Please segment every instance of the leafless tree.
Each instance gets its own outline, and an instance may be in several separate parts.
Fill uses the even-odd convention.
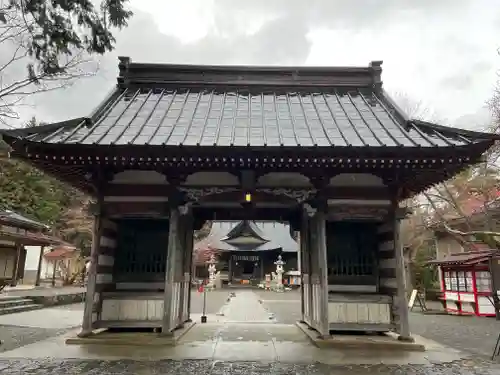
[[[423,220],[412,217],[406,225],[411,232],[415,232],[415,223],[425,231],[434,230],[440,228],[456,239],[461,244],[466,246],[475,240],[481,239],[493,246],[496,242],[495,238],[500,236],[500,226],[498,214],[499,210],[498,193],[500,182],[500,172],[498,162],[500,154],[498,147],[494,147],[485,154],[482,162],[469,168],[453,178],[431,188],[409,202],[416,215],[421,216]],[[411,118],[424,120],[432,122],[442,123],[436,113],[426,107],[420,102],[412,100],[408,95],[400,93],[395,95],[395,100],[402,109]],[[500,122],[500,84],[489,104],[496,121],[490,129],[497,133]],[[418,250],[410,240],[407,245],[411,248],[410,253],[410,258],[415,255]],[[421,238],[421,234],[418,230],[416,235],[410,237]]]
[[[34,21],[18,9],[9,6],[8,2],[0,2],[0,14],[2,18],[0,24],[0,73],[0,123],[11,127],[9,120],[18,119],[20,106],[26,105],[25,100],[29,97],[50,91],[56,90],[73,84],[77,79],[94,75],[97,70],[98,65],[92,58],[84,56],[84,52],[78,51],[73,54],[63,54],[58,57],[58,63],[52,67],[36,64],[36,56],[32,55],[31,45],[33,41],[32,29]]]
[[[444,119],[440,118],[436,112],[428,107],[421,101],[415,100],[405,93],[399,92],[392,93],[392,97],[397,104],[410,119],[415,119],[427,121],[431,122],[444,123]]]
[[[425,259],[433,258],[436,254],[428,251],[434,247],[435,235],[440,232],[452,238],[465,249],[474,249],[477,241],[485,243],[492,248],[500,248],[500,207],[498,193],[500,174],[498,168],[498,157],[500,153],[494,148],[485,155],[482,162],[464,171],[448,181],[438,184],[419,195],[403,203],[414,212],[402,224],[401,237],[405,250],[405,256],[409,272],[408,279],[415,285],[415,270],[417,274],[425,263]],[[406,94],[398,93],[394,95],[396,102],[405,113],[412,119],[418,119],[440,124],[447,123],[421,102],[414,101]],[[500,88],[490,105],[495,105],[496,112],[492,109],[493,113],[497,115],[497,125],[500,114]],[[420,264],[423,258],[424,263]]]

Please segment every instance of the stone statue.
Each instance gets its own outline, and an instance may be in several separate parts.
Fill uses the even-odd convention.
[[[283,276],[284,270],[283,266],[285,263],[282,259],[282,258],[281,254],[280,256],[279,254],[278,259],[274,264],[276,265],[276,271],[275,276],[276,274],[276,290],[280,292],[284,290],[283,281]]]
[[[209,282],[207,286],[211,287],[212,289],[215,285],[216,272],[216,268],[215,264],[216,264],[215,256],[212,254],[208,262]]]

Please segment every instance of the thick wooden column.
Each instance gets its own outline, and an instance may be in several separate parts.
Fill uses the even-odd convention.
[[[302,257],[302,274],[304,318],[304,322],[308,324],[309,326],[314,327],[314,310],[313,299],[312,276],[313,270],[312,259],[311,224],[309,213],[304,211],[302,219],[301,232],[301,246],[303,246],[301,253]]]
[[[100,242],[102,226],[102,202],[100,199],[99,202],[91,208],[93,212],[94,217],[92,233],[92,242],[90,260],[90,265],[88,275],[88,279],[86,292],[84,309],[84,313],[81,332],[77,335],[80,337],[85,337],[92,334],[93,325],[94,301],[96,289],[97,277],[98,254],[100,246]],[[54,261],[54,267],[56,267],[56,261]]]
[[[10,285],[11,287],[15,287],[17,285],[19,272],[21,256],[22,245],[17,243],[16,242],[15,248],[16,246],[16,252],[14,265],[13,276]]]
[[[310,231],[311,241],[312,285],[313,303],[313,326],[320,334],[323,338],[329,336],[328,311],[328,289],[327,272],[326,249],[325,214],[318,210],[313,217],[311,221]]]
[[[35,286],[40,286],[41,278],[41,273],[43,260],[43,256],[45,251],[45,246],[40,246],[40,250],[37,268],[36,278],[35,281]]]
[[[390,215],[390,223],[391,223],[394,235],[394,258],[396,262],[396,280],[397,290],[393,301],[394,301],[398,317],[398,322],[399,340],[406,341],[413,341],[413,339],[410,335],[410,325],[408,307],[408,300],[406,296],[405,267],[405,263],[403,253],[403,248],[400,235],[400,221],[403,217],[398,216],[398,199],[393,199]]]
[[[319,332],[324,338],[329,336],[328,295],[328,270],[326,236],[326,224],[325,213],[322,211],[318,211],[315,217],[317,238],[318,270],[318,274],[320,283],[319,298],[319,316],[320,320],[319,325]]]
[[[190,296],[191,264],[192,259],[193,237],[193,224],[192,215],[189,211],[182,215],[180,220],[181,227],[179,231],[179,236],[180,240],[178,270],[179,274],[175,276],[178,277],[181,286],[180,290],[179,301],[178,319],[181,326],[187,321],[189,320],[190,312],[189,310],[190,306],[189,300]]]
[[[397,201],[394,201],[391,213],[391,221],[393,226],[394,236],[394,247],[396,266],[396,278],[397,284],[396,305],[399,318],[399,340],[406,341],[413,341],[410,335],[408,302],[406,293],[405,276],[405,265],[402,245],[400,237],[400,222],[401,218],[397,216],[397,211],[398,205]]]
[[[185,266],[184,271],[185,293],[185,298],[186,300],[184,305],[185,307],[184,322],[190,322],[191,320],[190,316],[191,298],[191,287],[193,255],[194,237],[193,224],[193,220],[192,211],[190,211],[187,217],[186,231],[185,250]]]
[[[179,293],[175,301],[178,305],[176,311],[176,325],[180,327],[183,326],[184,321],[185,305],[186,298],[185,297],[185,267],[186,259],[185,254],[187,250],[186,247],[186,227],[187,221],[186,215],[181,213],[179,224],[179,242],[176,266],[175,278],[176,286],[179,285]]]
[[[300,289],[301,293],[301,321],[305,323],[309,322],[308,312],[309,314],[309,280],[308,265],[305,259],[308,253],[306,248],[307,246],[307,233],[308,221],[307,214],[303,212],[301,220],[299,244],[300,249],[301,267],[300,269],[301,283]]]
[[[174,324],[175,317],[173,311],[175,307],[174,296],[175,273],[176,259],[178,256],[178,242],[179,222],[180,214],[177,207],[175,207],[170,209],[169,230],[168,247],[167,251],[165,276],[164,300],[162,326],[162,335],[170,335],[175,327]]]
[[[311,315],[313,328],[319,332],[321,323],[320,322],[321,318],[320,313],[320,301],[321,291],[320,293],[321,284],[319,270],[319,258],[318,229],[317,220],[314,215],[310,220],[309,232],[310,240],[309,244],[310,246],[310,263],[311,267],[310,271],[311,277],[311,286],[312,298]]]

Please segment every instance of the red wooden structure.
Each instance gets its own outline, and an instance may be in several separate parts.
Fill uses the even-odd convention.
[[[451,314],[485,316],[495,316],[495,311],[493,297],[492,279],[490,267],[490,261],[497,253],[497,251],[491,250],[482,250],[480,251],[464,252],[451,254],[444,259],[428,262],[440,267],[441,285],[442,297],[445,304],[445,309]]]

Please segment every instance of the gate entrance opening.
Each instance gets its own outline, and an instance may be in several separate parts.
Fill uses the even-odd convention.
[[[4,140],[12,147],[12,156],[23,159],[96,197],[92,257],[81,336],[88,335],[96,328],[123,327],[158,327],[167,335],[190,319],[190,290],[194,231],[201,229],[206,221],[238,221],[243,223],[219,240],[229,273],[234,280],[265,276],[266,260],[272,238],[252,227],[251,220],[281,222],[299,233],[302,321],[326,338],[331,330],[398,331],[402,339],[410,339],[399,223],[407,213],[398,203],[474,164],[499,137],[495,135],[455,129],[407,118],[382,89],[381,62],[373,62],[367,67],[250,67],[188,66],[133,63],[129,58],[121,57],[117,87],[90,116],[26,129],[2,130]],[[254,265],[233,256],[260,256]],[[223,249],[251,247],[245,254]],[[259,241],[248,245],[248,236]]]

